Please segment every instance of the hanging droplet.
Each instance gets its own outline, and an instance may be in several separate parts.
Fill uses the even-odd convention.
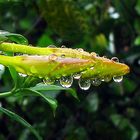
[[[88,90],[89,89],[91,85],[91,81],[88,79],[86,79],[80,78],[78,82],[79,86],[82,90]]]
[[[96,53],[94,52],[89,53],[93,56],[96,56]]]
[[[99,57],[99,54],[96,53],[96,57]]]
[[[62,45],[61,48],[66,48],[66,46],[64,45]]]
[[[50,45],[46,48],[58,48],[54,45]]]
[[[101,84],[101,80],[96,78],[92,80],[92,84],[95,86],[99,86]]]
[[[112,57],[111,60],[117,62],[119,62],[119,59],[116,57]]]
[[[58,58],[57,55],[53,54],[51,54],[50,56],[49,54],[49,59],[53,61],[54,61]]]
[[[61,58],[65,58],[65,54],[63,54],[62,53]]]
[[[80,52],[81,52],[85,51],[81,48],[76,49]]]
[[[82,74],[83,73],[75,73],[74,75],[73,73],[73,78],[76,79],[80,79],[80,78]]]
[[[17,73],[22,77],[26,77],[28,75],[21,73]]]
[[[71,87],[71,86],[73,82],[73,77],[71,76],[65,76],[64,78],[64,76],[60,78],[60,85],[61,83],[62,87],[67,88]]]
[[[54,84],[55,80],[53,79],[51,79],[47,77],[44,79],[43,80],[44,84],[49,85],[50,85]]]
[[[14,56],[19,56],[23,55],[23,53],[14,53]]]
[[[112,77],[108,76],[106,76],[100,81],[107,82],[111,81]]]
[[[114,82],[121,82],[123,80],[123,76],[114,76],[113,78]]]
[[[107,58],[107,56],[103,56],[103,58]]]

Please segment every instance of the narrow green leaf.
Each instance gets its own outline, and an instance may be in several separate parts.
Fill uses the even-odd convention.
[[[76,91],[70,88],[64,88],[60,86],[54,85],[48,85],[40,83],[41,84],[38,84],[34,87],[29,88],[36,91],[55,91],[62,90],[66,90],[74,97],[79,100],[77,95]]]
[[[35,135],[38,140],[42,140],[41,136],[40,136],[36,130],[25,120],[21,117],[13,112],[10,111],[2,107],[0,107],[0,111],[7,115],[8,116],[12,119],[20,123],[24,126],[28,128],[28,130],[29,128],[31,132]]]
[[[33,93],[40,96],[45,99],[45,101],[49,104],[53,111],[53,114],[55,112],[57,107],[58,103],[56,99],[53,99],[47,96],[42,93],[37,91],[30,88],[31,89],[27,88],[29,89],[22,89],[26,91],[26,90],[31,92],[32,93]]]

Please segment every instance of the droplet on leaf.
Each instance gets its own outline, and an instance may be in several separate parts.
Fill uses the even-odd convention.
[[[85,51],[81,48],[76,49],[80,52],[81,52]]]
[[[88,79],[86,79],[80,78],[78,82],[79,86],[82,90],[88,90],[89,89],[91,85],[91,81]]]
[[[61,87],[67,88],[71,87],[71,86],[73,82],[73,78],[70,74],[70,76],[64,76],[66,77],[62,76],[60,79],[60,84],[63,86]]]

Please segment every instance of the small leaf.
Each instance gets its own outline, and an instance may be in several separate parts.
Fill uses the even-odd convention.
[[[16,34],[1,30],[0,31],[0,41],[4,41],[8,39],[8,40],[13,41],[17,43],[27,45],[28,44],[28,40],[23,36],[19,34]]]
[[[31,132],[35,135],[38,140],[42,140],[41,136],[40,136],[36,130],[25,120],[21,117],[13,112],[10,111],[2,107],[0,107],[0,111],[7,115],[8,116],[12,119],[15,120],[20,123],[24,126],[28,128],[28,130],[29,128]]]

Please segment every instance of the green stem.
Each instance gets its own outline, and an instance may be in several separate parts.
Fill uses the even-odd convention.
[[[5,93],[0,93],[0,98],[8,97],[13,95],[15,93],[13,92],[3,92]]]

